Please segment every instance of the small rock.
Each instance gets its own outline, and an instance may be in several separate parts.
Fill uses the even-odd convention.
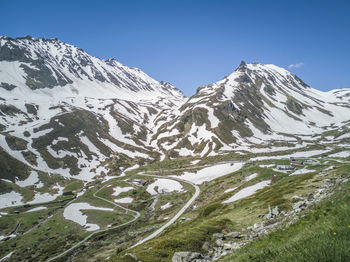
[[[200,253],[194,252],[177,252],[173,255],[172,260],[172,262],[189,262],[198,259],[202,259],[203,257]]]
[[[223,245],[224,250],[231,250],[232,246],[230,243],[224,243],[224,247]]]
[[[274,216],[278,216],[280,213],[279,207],[277,206],[271,209],[271,214]]]
[[[220,247],[224,246],[224,242],[220,239],[217,239],[215,242],[216,245]]]
[[[233,238],[239,238],[239,233],[237,232],[231,232],[227,234],[224,236],[227,238],[235,239]]]
[[[214,239],[223,239],[224,238],[224,234],[220,233],[214,233],[213,235]]]
[[[315,198],[313,194],[311,193],[310,193],[307,198],[308,201],[313,201]]]
[[[307,205],[305,201],[300,201],[298,202],[297,202],[293,204],[293,209],[295,210],[304,209],[308,206]]]
[[[293,196],[292,199],[293,202],[301,201],[304,199],[302,197],[298,196]]]
[[[210,243],[206,241],[203,245],[202,248],[203,250],[208,252],[208,251],[212,249],[212,247]]]

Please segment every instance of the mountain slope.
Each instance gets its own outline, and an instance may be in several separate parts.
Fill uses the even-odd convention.
[[[138,69],[125,66],[113,59],[104,60],[91,56],[82,50],[55,39],[16,38],[0,37],[0,104],[1,124],[0,145],[7,154],[24,163],[32,169],[61,174],[66,177],[72,177],[88,180],[102,172],[107,173],[109,169],[99,165],[107,159],[114,156],[114,170],[121,170],[127,167],[138,158],[149,159],[158,159],[160,154],[147,144],[157,125],[165,121],[168,112],[172,111],[184,102],[185,98],[180,91],[168,83],[156,81]],[[16,181],[14,176],[11,180]]]
[[[170,122],[163,125],[158,131],[157,135],[153,137],[153,141],[165,151],[171,150],[173,155],[189,155],[195,153],[202,155],[212,155],[217,154],[221,151],[247,149],[253,144],[268,144],[268,141],[294,141],[340,127],[350,120],[349,112],[350,104],[350,90],[346,89],[327,92],[322,92],[310,87],[297,77],[286,70],[273,65],[263,65],[258,63],[248,64],[243,63],[230,75],[213,84],[205,86],[199,88],[194,96],[190,97],[180,109],[181,113]]]

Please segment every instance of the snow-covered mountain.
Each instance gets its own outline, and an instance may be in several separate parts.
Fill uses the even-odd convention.
[[[120,174],[124,169],[134,164],[181,156],[201,156],[222,154],[226,151],[252,150],[252,146],[270,143],[277,140],[297,140],[340,127],[350,120],[350,89],[345,89],[322,92],[310,87],[297,77],[286,70],[273,65],[251,64],[242,63],[232,74],[213,84],[198,88],[197,93],[188,99],[177,89],[167,82],[158,82],[140,70],[122,65],[114,59],[104,60],[91,56],[81,49],[57,40],[27,37],[19,38],[0,37],[0,179],[0,189],[6,188],[9,193],[8,184],[28,178],[33,171],[90,181],[96,176]]]
[[[180,114],[176,115],[173,120],[161,126],[157,133],[153,138],[153,142],[165,151],[170,152],[172,156],[183,156],[196,154],[205,155],[214,155],[227,150],[249,150],[250,145],[263,144],[278,140],[285,141],[308,137],[343,126],[350,118],[350,89],[341,89],[324,92],[311,88],[295,75],[282,68],[272,65],[265,65],[257,63],[247,64],[243,60],[240,65],[232,74],[213,84],[201,87],[197,91],[180,109]]]
[[[180,91],[167,82],[158,82],[137,68],[131,68],[123,65],[114,59],[104,60],[91,56],[81,49],[54,39],[33,38],[29,37],[19,38],[0,37],[0,139],[1,153],[7,157],[1,164],[3,168],[0,177],[14,181],[18,178],[26,178],[30,172],[7,172],[8,158],[14,158],[32,169],[59,174],[63,176],[89,180],[103,171],[107,174],[108,168],[101,165],[107,158],[115,157],[116,170],[126,167],[137,159],[158,159],[160,154],[148,145],[151,137],[158,126],[168,121],[167,116],[187,100]]]

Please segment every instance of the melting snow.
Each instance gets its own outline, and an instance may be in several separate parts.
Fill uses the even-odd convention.
[[[156,195],[162,193],[168,193],[176,191],[176,192],[180,192],[184,191],[184,190],[181,184],[177,181],[172,180],[168,179],[156,179],[156,181],[149,185],[148,186],[146,190],[149,194],[154,195]]]
[[[258,174],[256,173],[250,175],[246,177],[245,177],[244,181],[248,182],[249,181],[255,178],[255,176],[256,178]]]
[[[263,181],[251,186],[249,186],[241,190],[227,200],[223,201],[223,203],[231,203],[243,198],[250,196],[254,194],[259,190],[267,186],[269,186],[271,181],[269,180],[265,180],[267,181]]]
[[[111,194],[114,196],[117,196],[122,193],[125,192],[127,192],[135,188],[131,187],[120,187],[118,186],[112,189],[115,191]]]
[[[265,165],[259,165],[259,167],[264,168],[270,168],[275,166],[275,164],[267,164]]]
[[[160,207],[161,210],[164,210],[171,207],[172,206],[171,202],[167,202],[167,203],[161,206]]]
[[[42,206],[38,206],[40,207],[33,208],[25,212],[28,213],[29,212],[33,212],[47,209],[47,207]]]
[[[334,157],[345,158],[350,156],[350,151],[340,151],[342,152],[338,152],[333,154],[327,155],[330,157]]]
[[[91,205],[88,203],[73,203],[66,207],[63,214],[65,219],[70,220],[86,228],[87,231],[94,231],[99,229],[100,228],[97,224],[87,223],[87,215],[83,214],[80,210],[95,210],[108,211],[112,212],[115,211],[111,208],[96,207]]]
[[[224,191],[224,193],[232,192],[233,191],[237,189],[239,187],[233,187],[235,188],[230,188]]]
[[[114,202],[119,203],[126,203],[124,204],[131,203],[133,200],[133,198],[129,197],[123,197],[125,198],[115,199],[114,198]]]
[[[311,173],[317,171],[315,170],[311,170],[303,168],[304,169],[299,169],[292,173],[291,175],[297,175]]]
[[[21,187],[25,187],[30,186],[35,184],[40,181],[39,180],[38,173],[35,171],[31,171],[30,175],[24,180],[23,181],[17,180],[16,179],[16,184]]]
[[[196,184],[200,184],[206,181],[211,181],[215,179],[237,171],[241,169],[243,165],[243,163],[233,163],[231,166],[231,163],[226,163],[224,164],[220,164],[204,168],[200,170],[195,173],[189,172],[185,172],[183,175],[179,176],[175,176],[173,177],[178,177],[184,180],[186,180],[192,182]]]
[[[12,192],[3,194],[0,195],[0,209],[7,207],[15,206],[19,205],[23,205],[22,199],[22,195],[17,192],[13,191]]]

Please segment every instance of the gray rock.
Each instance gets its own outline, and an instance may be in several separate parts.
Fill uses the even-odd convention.
[[[279,207],[277,206],[271,209],[271,214],[274,216],[278,216],[280,213]]]
[[[313,194],[311,193],[310,193],[307,198],[308,201],[313,201],[315,198]]]
[[[210,243],[206,241],[203,245],[202,248],[202,249],[207,252],[212,249],[212,247]]]
[[[224,238],[224,234],[220,233],[214,233],[213,235],[214,239],[223,239]]]
[[[293,202],[301,201],[304,199],[302,197],[298,196],[293,196],[292,199]]]
[[[220,247],[224,246],[224,242],[220,239],[217,239],[215,242],[216,245]]]
[[[173,255],[172,260],[172,262],[184,262],[199,261],[201,259],[203,259],[203,257],[200,253],[194,252],[177,252]]]
[[[224,236],[227,238],[233,239],[236,238],[239,238],[239,233],[237,232],[231,232],[227,234]]]
[[[225,243],[223,247],[225,251],[226,250],[231,250],[232,246],[233,245],[229,243]]]
[[[296,212],[297,209],[298,211],[306,208],[307,206],[306,202],[304,201],[300,201],[298,202],[297,202],[293,204],[293,208]]]

